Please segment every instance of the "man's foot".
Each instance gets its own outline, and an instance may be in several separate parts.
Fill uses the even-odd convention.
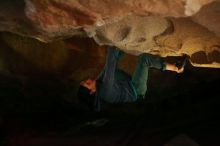
[[[177,62],[176,66],[180,69],[180,68],[184,68],[189,58],[189,55],[188,57],[185,53],[185,56],[184,54],[178,62]]]
[[[138,99],[144,99],[145,97],[145,95],[138,95]]]

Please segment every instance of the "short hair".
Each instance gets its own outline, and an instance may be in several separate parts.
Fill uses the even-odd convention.
[[[81,85],[80,85],[78,90],[77,95],[79,99],[79,101],[85,105],[91,110],[95,109],[94,108],[95,98],[95,93],[91,94],[90,95],[90,90],[87,88]]]

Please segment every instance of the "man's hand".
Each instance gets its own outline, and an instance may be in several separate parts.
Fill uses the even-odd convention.
[[[179,68],[181,69],[177,68],[177,71],[175,72],[179,73],[183,73],[184,71],[184,67]]]
[[[172,64],[166,63],[166,70],[173,71],[178,73],[182,73],[184,71],[184,67],[182,67],[179,69],[176,65]]]

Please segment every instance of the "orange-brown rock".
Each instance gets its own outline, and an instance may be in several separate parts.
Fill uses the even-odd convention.
[[[69,37],[75,35],[80,35],[84,32],[81,28],[88,26],[101,25],[106,22],[116,21],[130,14],[148,16],[160,16],[183,17],[192,15],[199,11],[201,7],[207,4],[212,2],[214,0],[175,0],[177,1],[169,0],[156,0],[158,1],[150,0],[129,0],[125,1],[119,0],[104,0],[106,1],[98,0],[67,0],[63,1],[57,0],[4,0],[0,2],[0,30],[13,32],[18,34],[36,38],[42,41],[50,41],[54,39],[60,38],[64,38]]]
[[[192,20],[197,23],[202,25],[209,29],[211,31],[218,35],[220,38],[220,1],[216,1],[216,2],[211,3],[207,5],[202,8],[201,9],[199,12],[192,16]]]
[[[220,39],[213,33],[204,27],[194,22],[187,18],[170,19],[166,19],[161,17],[153,17],[133,16],[131,15],[117,22],[107,24],[96,28],[95,32],[97,32],[93,34],[94,39],[101,45],[103,44],[108,45],[114,45],[123,50],[131,54],[139,54],[144,52],[158,55],[163,56],[180,56],[186,54],[191,57],[191,62],[194,66],[209,67],[220,67],[219,55],[220,53]]]
[[[44,42],[50,42],[60,39],[64,39],[76,36],[93,37],[99,44],[114,45],[127,52],[134,54],[145,52],[162,56],[178,56],[184,54],[190,55],[192,64],[196,66],[216,67],[220,67],[219,62],[219,36],[219,31],[220,15],[219,10],[220,4],[220,0],[125,0],[67,0],[63,1],[59,0],[5,0],[0,2],[0,31],[7,31],[21,35],[34,38]],[[178,17],[188,17],[182,19]]]

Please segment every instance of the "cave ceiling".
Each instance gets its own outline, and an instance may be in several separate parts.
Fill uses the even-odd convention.
[[[113,45],[131,54],[136,55],[143,52],[164,56],[180,56],[186,53],[190,58],[192,65],[200,67],[215,67],[220,68],[220,0],[104,0],[22,0],[2,0],[0,3],[0,31],[5,32],[12,32],[24,36],[33,38],[43,42],[49,42],[69,38],[73,36],[88,37],[92,38],[100,45]]]

